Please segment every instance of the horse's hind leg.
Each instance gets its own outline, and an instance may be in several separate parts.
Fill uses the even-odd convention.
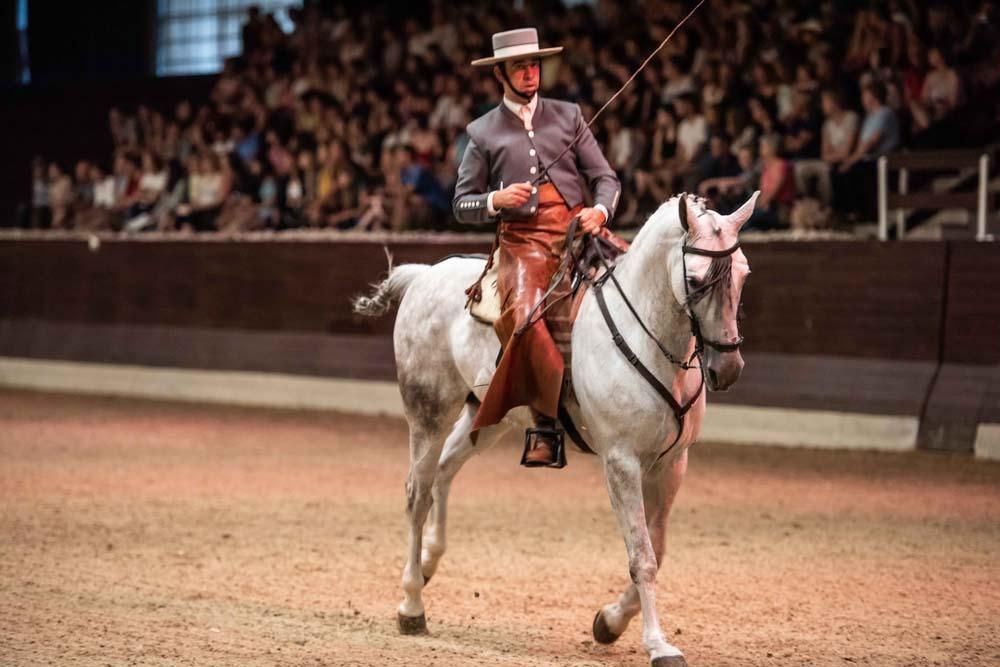
[[[420,634],[427,631],[421,594],[424,583],[421,567],[422,536],[424,524],[432,503],[432,489],[442,448],[458,407],[457,402],[443,399],[436,392],[401,381],[401,391],[405,410],[410,429],[410,466],[406,487],[407,500],[406,511],[409,524],[409,545],[402,580],[405,597],[398,609],[398,623],[400,632],[404,634]]]
[[[482,429],[472,435],[471,427],[479,402],[474,400],[467,401],[451,433],[447,438],[439,464],[432,491],[433,503],[430,520],[423,541],[422,570],[425,585],[436,571],[441,558],[446,548],[446,530],[448,498],[452,481],[463,465],[473,456],[492,446],[507,430],[506,425],[500,424]]]
[[[643,500],[650,540],[655,554],[658,568],[662,566],[665,549],[665,542],[667,518],[686,471],[688,455],[686,449],[674,464],[661,475],[648,475],[643,481]],[[604,644],[613,643],[623,634],[632,619],[641,609],[638,590],[635,584],[631,584],[619,597],[616,602],[606,605],[598,611],[594,619],[592,630],[595,641]]]

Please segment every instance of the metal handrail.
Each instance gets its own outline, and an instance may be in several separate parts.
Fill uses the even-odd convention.
[[[945,151],[940,153],[940,159],[935,161],[935,152],[903,153],[878,157],[877,165],[878,187],[878,238],[882,241],[888,240],[890,203],[889,190],[889,172],[891,165],[899,169],[898,195],[892,198],[896,206],[891,207],[896,213],[897,239],[901,240],[905,233],[905,221],[906,209],[902,206],[908,193],[909,172],[975,166],[970,163],[978,157],[978,188],[975,199],[976,211],[976,241],[988,241],[993,239],[987,232],[989,171],[991,158],[989,154],[995,150],[995,145],[984,152],[968,151]],[[919,195],[922,206],[928,206],[933,200],[933,193],[923,193]],[[943,199],[954,199],[955,193],[941,193]],[[941,208],[948,208],[948,203],[942,202]]]

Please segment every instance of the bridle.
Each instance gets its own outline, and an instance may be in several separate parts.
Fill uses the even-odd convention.
[[[689,289],[686,264],[686,255],[697,255],[713,258],[722,258],[731,256],[739,249],[741,244],[738,240],[733,246],[720,250],[711,250],[685,244],[682,248],[682,266],[685,291],[685,308],[691,323],[692,333],[696,339],[696,350],[699,354],[707,346],[724,353],[738,351],[744,339],[741,335],[733,343],[722,343],[706,337],[702,333],[700,323],[691,306],[692,300],[692,295]],[[695,294],[698,298],[709,291],[722,278],[720,277],[699,287]],[[681,206],[685,205],[682,199]]]
[[[733,352],[739,349],[743,341],[742,335],[733,343],[723,343],[704,337],[700,323],[692,307],[692,295],[699,299],[718,283],[718,279],[700,286],[693,294],[689,287],[686,264],[686,255],[696,255],[714,258],[731,257],[740,247],[739,241],[729,248],[718,250],[705,249],[689,244],[690,230],[687,221],[687,207],[686,196],[682,194],[678,199],[680,222],[688,236],[682,247],[682,260],[685,297],[684,307],[691,323],[691,332],[696,342],[694,351],[686,361],[672,354],[648,328],[629,300],[614,273],[615,266],[608,264],[595,238],[591,236],[590,241],[606,272],[591,283],[603,317],[612,335],[612,340],[627,359],[671,408],[678,423],[677,435],[673,443],[657,457],[657,461],[667,454],[678,442],[684,430],[684,418],[703,393],[705,382],[703,354],[706,345],[720,352]],[[685,371],[697,368],[701,374],[698,390],[683,406],[671,392],[642,362],[623,338],[609,311],[603,291],[604,285],[609,281],[614,285],[619,295],[647,337],[654,341],[663,356],[673,365]]]

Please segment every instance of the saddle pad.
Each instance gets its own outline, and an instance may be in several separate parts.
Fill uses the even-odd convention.
[[[571,281],[570,272],[566,272],[560,283],[553,291],[548,299],[555,304],[546,311],[545,320],[551,335],[562,355],[567,369],[571,367],[571,342],[572,326],[584,294],[588,286],[585,282],[575,295],[571,295]],[[492,325],[501,316],[501,306],[498,285],[499,249],[494,256],[491,268],[482,278],[480,283],[481,299],[470,303],[470,314],[480,322]]]

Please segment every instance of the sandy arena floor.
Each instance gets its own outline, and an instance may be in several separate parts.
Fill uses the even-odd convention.
[[[425,596],[431,635],[419,638],[399,637],[394,626],[404,543],[405,424],[397,420],[287,411],[195,406],[3,391],[0,402],[0,665],[375,665],[646,666],[638,621],[610,648],[592,643],[592,615],[627,583],[627,564],[595,460],[576,455],[564,471],[521,470],[513,440],[472,461],[459,477],[452,495],[450,549]],[[778,665],[1000,665],[1000,466],[947,455],[820,452],[698,444],[674,512],[658,601],[665,628],[695,667]]]

